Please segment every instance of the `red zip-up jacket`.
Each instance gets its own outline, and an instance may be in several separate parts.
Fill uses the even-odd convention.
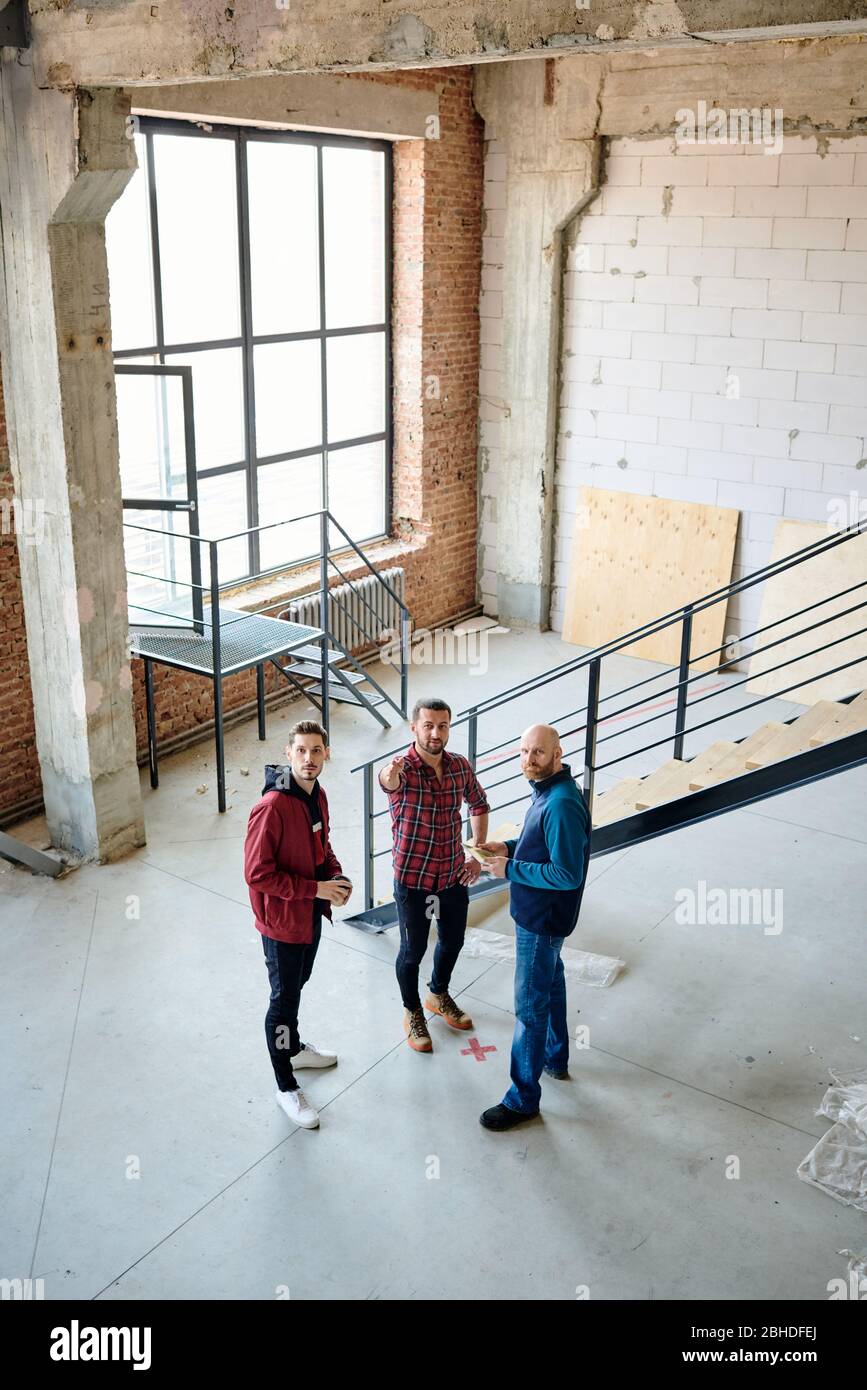
[[[341,875],[342,870],[330,844],[327,797],[320,784],[318,796],[323,830],[314,836],[306,804],[298,797],[279,790],[267,791],[250,812],[244,851],[244,873],[257,928],[263,935],[285,942],[311,944],[313,937],[313,903],[317,887],[316,866],[324,861],[327,879]],[[331,919],[331,903],[321,900],[323,914]]]

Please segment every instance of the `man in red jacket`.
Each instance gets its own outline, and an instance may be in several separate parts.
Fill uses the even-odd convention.
[[[285,752],[289,767],[267,766],[262,798],[251,810],[245,844],[244,869],[257,929],[261,933],[271,988],[271,999],[265,1022],[266,1039],[278,1087],[277,1102],[294,1123],[305,1128],[317,1128],[320,1117],[301,1091],[293,1072],[303,1067],[320,1068],[336,1065],[337,1056],[300,1042],[298,1019],[301,991],[310,976],[320,940],[323,914],[331,918],[331,904],[342,906],[353,889],[330,845],[327,798],[317,779],[330,753],[324,728],[314,721],[301,721],[292,727]]]

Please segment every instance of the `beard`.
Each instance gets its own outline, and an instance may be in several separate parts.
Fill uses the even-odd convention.
[[[417,741],[420,748],[424,751],[434,755],[443,750],[447,741],[447,736],[439,740],[425,740],[422,736],[417,736]]]
[[[544,780],[553,775],[555,760],[553,757],[548,763],[541,767],[534,768],[532,771],[528,769],[527,774],[528,779],[536,781]]]

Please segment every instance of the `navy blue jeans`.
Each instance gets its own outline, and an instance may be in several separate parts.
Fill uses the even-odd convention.
[[[396,962],[396,973],[404,1006],[412,1011],[420,1007],[418,984],[419,967],[427,948],[432,919],[437,918],[438,939],[433,960],[433,970],[428,986],[431,992],[438,994],[447,990],[453,969],[464,942],[469,900],[467,886],[457,883],[436,893],[423,889],[410,888],[394,880],[394,894],[400,933],[400,947]]]
[[[516,923],[515,1028],[512,1046],[510,1072],[512,1085],[501,1103],[514,1110],[531,1114],[538,1112],[541,1095],[540,1079],[543,1069],[562,1070],[567,1069],[569,1050],[565,977],[561,951],[565,938],[531,932]]]
[[[301,991],[310,976],[321,938],[321,916],[314,920],[313,939],[310,944],[287,943],[262,935],[263,946],[271,989],[270,1003],[265,1020],[265,1031],[267,1044],[279,1090],[288,1091],[298,1089],[290,1059],[302,1049],[298,1025],[298,1019]]]

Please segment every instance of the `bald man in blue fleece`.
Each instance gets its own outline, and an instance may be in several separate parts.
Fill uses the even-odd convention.
[[[511,1086],[501,1103],[482,1112],[480,1123],[489,1130],[507,1130],[539,1115],[542,1071],[557,1079],[567,1079],[569,1045],[564,968],[560,954],[565,939],[576,927],[589,862],[591,823],[586,803],[563,759],[558,732],[548,725],[534,725],[523,734],[520,752],[521,770],[530,783],[532,800],[518,840],[485,843],[481,846],[496,856],[484,866],[488,873],[509,879],[511,915],[516,924],[515,1027],[511,1056]]]

